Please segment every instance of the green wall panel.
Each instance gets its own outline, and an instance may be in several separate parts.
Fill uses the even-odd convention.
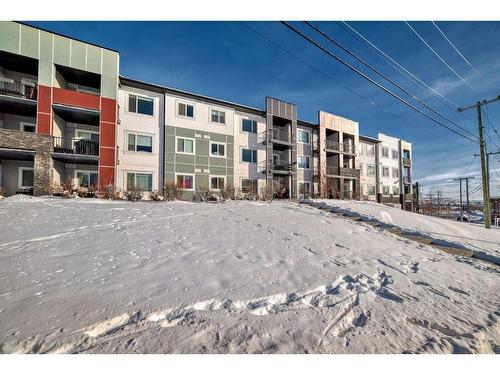
[[[199,140],[199,138],[196,142],[196,154],[199,155],[203,155],[208,156],[209,152],[209,144],[208,140]]]
[[[208,188],[209,186],[209,176],[205,174],[196,174],[195,179],[195,188]]]
[[[7,21],[0,21],[0,49],[12,53],[19,53],[19,47],[20,29],[19,24]]]
[[[71,43],[71,54],[70,59],[71,59],[70,63],[72,67],[76,69],[85,70],[86,68],[86,46],[84,43],[77,41],[72,40]]]
[[[48,33],[49,32],[40,31],[40,54],[38,72],[38,83],[41,85],[52,86],[52,82],[53,68],[52,59],[53,51],[52,34]]]
[[[177,154],[175,156],[175,160],[177,164],[187,164],[194,165],[194,162],[195,156],[191,155]]]
[[[33,58],[38,59],[39,53],[39,31],[36,29],[22,25],[21,26],[21,54]]]
[[[175,169],[175,173],[194,173],[194,165],[182,164],[176,164]]]
[[[94,73],[101,74],[101,57],[102,49],[95,46],[89,45],[87,45],[87,70]]]
[[[196,160],[195,161],[197,166],[205,166],[203,167],[208,168],[209,163],[209,159],[208,157],[200,156],[196,156]]]
[[[210,174],[215,175],[226,175],[226,168],[224,167],[219,167],[211,166],[210,169]]]
[[[56,35],[54,37],[54,63],[66,66],[70,66],[70,39]]]

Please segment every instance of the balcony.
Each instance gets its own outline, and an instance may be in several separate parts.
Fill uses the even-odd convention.
[[[334,141],[329,140],[325,140],[325,148],[326,152],[343,153],[348,154],[355,155],[355,149],[354,145],[346,144]]]
[[[259,163],[259,170],[263,172],[264,173],[268,173],[284,175],[290,175],[293,173],[292,168],[292,163],[285,161],[270,161],[269,163],[263,162]]]
[[[293,134],[288,131],[285,131],[278,128],[271,128],[261,134],[263,141],[261,142],[265,145],[268,139],[272,143],[279,147],[280,146],[287,148],[292,147],[294,142],[294,138]]]
[[[18,81],[8,78],[0,77],[0,94],[5,95],[12,96],[20,98],[33,100],[37,100],[37,85],[33,83]]]
[[[411,176],[403,176],[403,183],[406,184],[410,184],[412,183],[412,179]]]
[[[74,163],[78,163],[97,164],[99,155],[99,143],[90,139],[72,138],[53,137],[54,141],[53,159]]]
[[[331,166],[327,166],[327,168],[326,172],[327,176],[343,177],[353,179],[358,179],[360,178],[360,174],[359,170],[352,168],[335,167]]]
[[[413,201],[413,194],[410,194],[406,193],[405,195],[404,193],[404,198],[405,202],[409,202]]]
[[[404,156],[402,160],[403,166],[407,167],[411,167],[412,163],[411,164],[411,160],[410,158],[406,158]]]
[[[4,77],[0,77],[0,112],[15,114],[32,117],[36,116],[37,100],[37,85],[34,83],[16,80]]]

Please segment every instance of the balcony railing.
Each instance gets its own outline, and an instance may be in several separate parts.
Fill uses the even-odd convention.
[[[411,159],[409,158],[404,158],[402,159],[403,163],[403,166],[409,166],[407,167],[411,166]]]
[[[5,95],[35,100],[37,99],[37,85],[33,83],[29,83],[18,81],[4,77],[0,77],[0,94]]]
[[[271,141],[275,141],[287,143],[293,143],[294,139],[293,134],[288,131],[281,130],[277,128],[273,128],[268,130],[269,134],[269,138]]]
[[[99,156],[99,143],[95,141],[87,139],[75,138],[68,138],[54,137],[54,152],[57,153],[72,154],[94,156]]]
[[[407,184],[411,184],[412,181],[411,176],[403,176],[403,183]]]
[[[339,152],[355,154],[355,149],[354,145],[346,144],[334,141],[329,140],[325,140],[325,149],[328,151],[332,151]]]
[[[335,167],[331,166],[327,166],[326,171],[327,175],[334,176],[342,176],[354,178],[359,178],[359,170],[352,168]]]

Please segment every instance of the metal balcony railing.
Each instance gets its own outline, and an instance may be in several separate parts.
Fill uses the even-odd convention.
[[[0,77],[0,94],[28,99],[37,100],[37,85],[33,83],[27,83],[3,77]]]
[[[328,151],[332,151],[355,154],[355,149],[354,145],[346,144],[335,141],[327,140],[325,140],[325,149]]]
[[[352,168],[345,168],[341,167],[327,166],[326,170],[326,174],[332,176],[342,176],[354,178],[359,178],[359,170]]]
[[[270,164],[273,171],[287,171],[285,172],[291,171],[292,167],[292,164],[286,161],[274,161],[271,163]]]
[[[99,143],[95,141],[87,139],[75,138],[70,138],[54,137],[54,152],[57,153],[72,154],[94,156],[99,156]]]
[[[332,175],[336,176],[340,175],[340,169],[339,167],[327,166],[326,170],[326,174],[328,175]]]
[[[411,184],[412,181],[411,176],[403,176],[403,183],[407,184]]]
[[[409,158],[404,158],[402,159],[403,163],[403,166],[411,166],[411,159]]]
[[[275,141],[287,143],[293,143],[294,141],[293,134],[288,131],[286,131],[276,128],[271,128],[273,129],[268,129],[269,137],[271,141]]]

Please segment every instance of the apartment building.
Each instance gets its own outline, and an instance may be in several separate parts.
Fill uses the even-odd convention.
[[[115,134],[117,107],[119,56],[116,51],[63,36],[19,23],[1,21],[0,26],[0,182],[8,195],[17,193],[48,194],[54,184],[69,182],[82,186],[114,184],[115,180],[116,153]]]
[[[265,191],[276,198],[299,198],[312,197],[351,199],[362,196],[388,204],[399,204],[410,210],[412,205],[412,174],[411,143],[379,133],[376,139],[359,135],[359,124],[355,121],[319,110],[317,124],[297,118],[297,105],[275,98],[265,97],[262,109],[119,76],[119,52],[15,22],[0,22],[0,184],[8,195],[19,193],[50,194],[54,186],[66,183],[79,187],[103,187],[111,184],[123,191],[135,187],[147,192],[162,191],[165,184],[173,183],[183,188],[183,199],[190,199],[198,188],[217,190],[232,186],[243,193],[261,193]]]
[[[378,164],[379,166],[379,157],[380,149],[379,145],[381,141],[375,138],[359,135],[359,143],[358,152],[360,176],[360,193],[362,198],[374,201],[376,201],[379,193],[379,186],[378,182],[380,179]]]

